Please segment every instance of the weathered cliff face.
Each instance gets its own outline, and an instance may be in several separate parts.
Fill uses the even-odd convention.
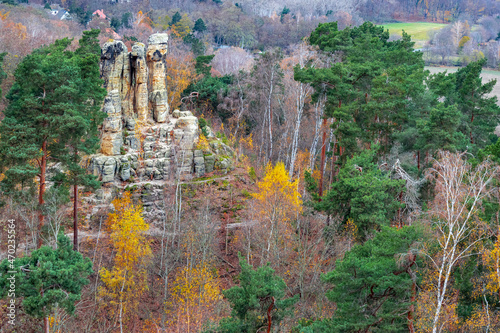
[[[150,72],[148,84],[150,107],[153,113],[153,117],[156,122],[162,123],[166,121],[169,110],[167,93],[166,70],[166,57],[168,45],[168,36],[165,32],[161,34],[155,34],[149,37],[146,58],[149,71]]]
[[[167,180],[176,177],[202,176],[207,172],[213,171],[215,167],[225,171],[232,167],[228,156],[232,155],[231,149],[212,136],[210,146],[202,149],[195,149],[199,136],[198,118],[189,111],[175,111],[170,115],[167,94],[166,58],[168,45],[168,34],[161,33],[150,36],[147,47],[141,43],[134,44],[130,53],[122,41],[111,41],[103,44],[101,56],[101,75],[108,93],[103,106],[103,111],[108,115],[102,126],[101,153],[92,157],[89,164],[89,170],[100,178],[101,182]]]

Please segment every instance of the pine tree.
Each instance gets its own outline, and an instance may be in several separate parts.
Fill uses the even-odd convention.
[[[343,259],[337,261],[335,270],[323,275],[324,281],[334,286],[327,294],[328,299],[336,304],[337,309],[333,317],[325,320],[315,322],[308,326],[302,327],[300,331],[305,333],[320,332],[404,332],[413,326],[413,303],[416,292],[416,275],[417,251],[413,248],[415,243],[420,239],[421,235],[414,227],[404,227],[400,229],[388,227],[384,227],[373,239],[358,245],[348,252]]]
[[[81,157],[78,152],[94,153],[98,142],[97,128],[104,118],[99,109],[105,94],[99,74],[98,61],[100,52],[97,40],[98,30],[84,33],[79,49],[74,52],[66,51],[72,40],[67,39],[58,40],[53,44],[36,50],[22,61],[15,72],[15,82],[7,97],[10,102],[5,112],[5,118],[0,125],[0,168],[5,171],[5,178],[2,182],[2,188],[6,194],[14,190],[16,184],[26,185],[31,183],[38,176],[39,230],[40,234],[44,222],[43,209],[48,163],[52,161],[62,162],[69,172],[70,185],[95,185],[94,179],[86,174],[79,164]],[[41,237],[38,237],[38,247],[41,247]]]
[[[0,86],[1,84],[3,79],[7,78],[5,77],[7,76],[2,67],[3,62],[5,57],[7,53],[0,53]],[[2,91],[0,88],[0,98],[2,95]]]
[[[282,279],[274,274],[274,270],[269,267],[269,265],[255,269],[250,265],[240,256],[239,258],[240,262],[241,272],[239,276],[240,285],[231,288],[223,292],[224,295],[232,305],[231,317],[221,320],[218,329],[206,331],[208,332],[227,333],[251,333],[261,331],[266,328],[269,333],[273,327],[277,327],[282,319],[289,313],[290,309],[298,300],[298,295],[290,298],[285,298],[286,284]]]
[[[438,73],[431,76],[428,80],[428,86],[437,96],[444,99],[445,106],[455,105],[462,115],[459,130],[470,139],[470,146],[476,146],[483,148],[492,142],[493,133],[495,128],[500,120],[500,108],[497,104],[497,96],[488,97],[496,83],[496,79],[482,85],[481,75],[482,67],[486,64],[486,60],[483,59],[472,63],[454,73]]]
[[[99,70],[100,50],[98,38],[100,30],[85,31],[79,42],[79,47],[74,54],[75,65],[80,69],[81,84],[78,95],[73,96],[72,102],[75,108],[74,121],[68,129],[66,137],[60,143],[66,145],[60,151],[58,158],[63,162],[68,172],[59,175],[59,180],[63,180],[73,187],[73,205],[74,250],[78,250],[78,222],[77,218],[78,186],[82,185],[94,189],[100,186],[100,183],[94,175],[88,174],[81,164],[82,154],[88,155],[95,154],[99,147],[99,134],[98,129],[106,114],[100,111],[102,103],[106,95],[106,91],[103,87],[103,82],[100,76]]]
[[[195,21],[195,23],[193,29],[194,32],[203,32],[207,30],[207,28],[202,18],[200,18]]]
[[[412,100],[425,91],[423,84],[424,74],[424,64],[421,52],[414,52],[410,36],[403,32],[403,39],[396,41],[389,41],[389,32],[367,21],[359,27],[349,27],[339,32],[336,22],[319,25],[317,29],[311,33],[310,42],[331,58],[333,66],[325,68],[315,68],[311,67],[295,68],[295,79],[301,82],[309,83],[317,90],[313,97],[313,102],[322,94],[326,94],[327,100],[325,112],[328,118],[334,118],[333,127],[337,142],[335,153],[341,156],[341,161],[345,162],[347,156],[357,152],[371,143],[381,143],[381,152],[387,152],[392,144],[392,133],[397,130],[407,121],[407,106]],[[349,154],[343,155],[346,150]]]
[[[174,25],[179,22],[182,18],[181,14],[178,12],[176,12],[173,16],[171,21],[170,24],[171,26]]]
[[[71,52],[65,51],[72,41],[66,38],[61,40],[57,40],[54,44],[40,48],[24,58],[15,71],[15,82],[7,96],[10,103],[5,111],[5,117],[0,126],[0,167],[6,176],[1,185],[5,194],[15,190],[15,184],[25,185],[32,182],[34,178],[38,176],[38,202],[40,207],[39,224],[39,234],[44,222],[42,211],[46,186],[47,167],[50,160],[54,158],[60,148],[62,139],[66,136],[71,124],[79,120],[79,115],[72,101],[78,95],[82,81],[79,68],[75,65]],[[38,236],[38,248],[42,243],[42,238]]]
[[[348,160],[339,172],[338,181],[334,182],[322,200],[313,204],[316,209],[339,218],[341,227],[351,218],[357,227],[359,240],[364,240],[382,226],[388,226],[398,209],[402,206],[396,198],[403,189],[404,181],[391,179],[389,172],[383,172],[376,163],[377,145],[370,150],[366,150]],[[310,190],[316,190],[316,185],[308,175],[308,186]]]
[[[4,298],[7,294],[11,281],[7,278],[11,277],[10,271],[15,271],[15,287],[16,297],[23,297],[23,307],[27,314],[36,318],[44,318],[44,330],[48,333],[48,322],[47,318],[52,312],[56,306],[63,309],[69,314],[73,314],[75,310],[75,302],[80,300],[82,286],[89,283],[88,276],[93,273],[92,268],[92,263],[89,258],[84,258],[80,253],[73,251],[70,240],[62,233],[58,235],[57,246],[55,250],[48,246],[44,246],[34,251],[30,255],[13,260],[3,260],[0,264],[0,297]]]

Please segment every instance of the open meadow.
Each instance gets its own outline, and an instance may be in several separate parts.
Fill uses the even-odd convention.
[[[432,31],[436,31],[446,26],[446,24],[439,23],[423,22],[404,22],[400,23],[387,23],[382,25],[389,30],[390,34],[402,35],[402,30],[411,35],[412,39],[415,43],[415,48],[419,48],[423,47],[424,43],[429,39],[428,33]]]

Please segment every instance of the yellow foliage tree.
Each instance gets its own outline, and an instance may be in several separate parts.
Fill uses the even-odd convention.
[[[468,36],[463,36],[460,40],[458,45],[460,49],[461,48],[470,40],[470,37]]]
[[[191,27],[193,24],[191,20],[188,16],[187,14],[182,14],[182,18],[176,23],[170,27],[170,34],[175,38],[181,38],[181,39],[187,36],[191,31]]]
[[[179,269],[176,275],[171,292],[171,301],[166,303],[167,313],[171,314],[170,329],[185,332],[197,332],[201,329],[204,322],[208,320],[213,321],[213,307],[216,301],[221,298],[219,284],[215,270],[211,268],[207,262],[201,262],[196,265],[187,265]]]
[[[269,259],[271,248],[272,246],[277,250],[285,244],[291,238],[293,231],[288,222],[290,219],[296,217],[302,210],[302,205],[301,196],[298,190],[298,184],[299,180],[291,181],[283,163],[279,162],[273,167],[269,164],[266,168],[266,174],[263,180],[257,183],[259,190],[251,195],[256,199],[258,211],[263,220],[263,224],[268,232],[267,241],[267,259]]]
[[[142,11],[138,11],[136,15],[136,19],[134,23],[135,26],[138,27],[142,25],[150,29],[153,24],[152,20],[148,17],[147,13],[143,13]]]
[[[152,253],[144,232],[148,230],[149,226],[142,217],[142,206],[132,204],[131,195],[129,192],[125,192],[122,198],[113,199],[114,212],[108,215],[107,226],[110,233],[110,239],[116,254],[113,260],[115,264],[111,270],[104,268],[100,269],[100,275],[103,282],[104,286],[100,288],[99,293],[102,298],[110,307],[113,314],[118,315],[119,324],[121,329],[123,326],[123,318],[129,319],[133,317],[133,313],[137,308],[141,295],[148,289],[146,265]]]
[[[483,263],[488,271],[486,288],[489,293],[494,294],[498,294],[500,299],[500,236],[495,243],[493,250],[486,250],[483,254]]]

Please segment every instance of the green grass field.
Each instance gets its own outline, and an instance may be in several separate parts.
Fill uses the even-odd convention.
[[[390,34],[396,34],[401,35],[403,30],[412,36],[412,39],[415,43],[415,48],[421,48],[428,39],[429,39],[428,34],[431,31],[436,31],[446,26],[446,24],[437,23],[421,22],[410,22],[408,23],[392,23],[382,24],[385,29],[389,29]]]

